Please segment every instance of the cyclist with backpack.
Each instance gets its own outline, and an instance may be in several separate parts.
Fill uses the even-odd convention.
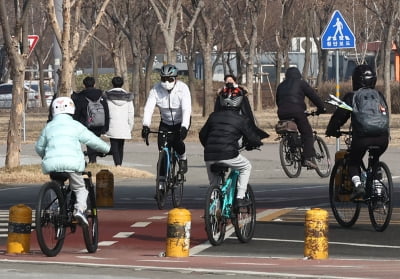
[[[75,104],[76,108],[74,116],[74,119],[80,122],[84,125],[97,136],[99,137],[104,134],[109,130],[109,110],[107,102],[105,98],[103,98],[103,94],[102,90],[95,88],[95,79],[91,76],[84,78],[83,82],[85,89],[78,93],[72,95],[71,97]],[[91,148],[87,145],[87,152],[89,160],[89,163],[96,163],[96,151]]]
[[[363,197],[365,193],[360,178],[360,168],[361,162],[367,150],[368,146],[379,146],[380,148],[371,151],[374,156],[376,163],[388,147],[389,139],[389,115],[387,103],[382,93],[375,89],[376,80],[377,80],[376,74],[371,66],[367,65],[359,65],[354,70],[352,76],[353,91],[345,94],[342,100],[348,105],[352,107],[353,111],[343,109],[338,107],[332,116],[328,124],[326,131],[326,136],[340,137],[340,127],[345,124],[351,116],[352,139],[350,148],[348,165],[349,167],[349,175],[355,187],[355,189],[352,195],[352,199]]]

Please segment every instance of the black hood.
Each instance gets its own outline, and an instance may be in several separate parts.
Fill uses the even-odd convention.
[[[83,90],[78,94],[81,96],[86,97],[92,100],[92,101],[96,101],[103,95],[103,91],[99,89],[95,88],[87,88]]]
[[[300,72],[297,67],[291,67],[287,69],[285,74],[285,78],[288,79],[301,79],[302,77],[301,73]]]

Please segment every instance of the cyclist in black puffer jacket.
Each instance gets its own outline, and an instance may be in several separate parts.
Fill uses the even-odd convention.
[[[314,158],[315,156],[315,151],[313,145],[313,135],[312,128],[305,113],[307,108],[305,102],[305,97],[308,97],[317,108],[317,114],[324,113],[326,110],[323,102],[312,87],[305,81],[302,78],[300,71],[295,67],[289,67],[285,74],[285,80],[278,85],[276,96],[276,103],[278,107],[278,118],[281,120],[287,120],[294,119],[301,134],[304,146],[303,154],[304,156],[304,165],[311,168],[317,168]]]
[[[251,164],[246,158],[239,153],[240,145],[238,141],[242,139],[245,144],[247,151],[256,148],[262,145],[260,137],[252,127],[251,122],[248,118],[239,113],[241,103],[244,97],[240,93],[234,96],[230,94],[226,95],[223,94],[219,96],[221,104],[222,110],[212,113],[205,124],[200,131],[199,136],[201,143],[204,147],[204,159],[206,163],[210,185],[217,185],[217,176],[211,172],[210,167],[213,163],[222,163],[240,172],[237,185],[237,202],[238,206],[245,206],[249,203],[244,199],[251,171]]]

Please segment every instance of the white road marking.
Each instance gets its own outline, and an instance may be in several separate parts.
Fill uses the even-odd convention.
[[[150,224],[152,223],[150,222],[136,222],[130,226],[133,227],[145,227],[149,225]]]
[[[116,234],[112,237],[115,238],[128,238],[134,234],[134,232],[120,232]]]
[[[98,243],[98,246],[110,246],[118,242],[119,241],[102,241]]]

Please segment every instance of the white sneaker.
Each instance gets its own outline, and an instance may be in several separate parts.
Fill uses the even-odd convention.
[[[89,224],[87,219],[85,215],[81,210],[75,209],[73,215],[78,222],[82,225],[88,226]]]

